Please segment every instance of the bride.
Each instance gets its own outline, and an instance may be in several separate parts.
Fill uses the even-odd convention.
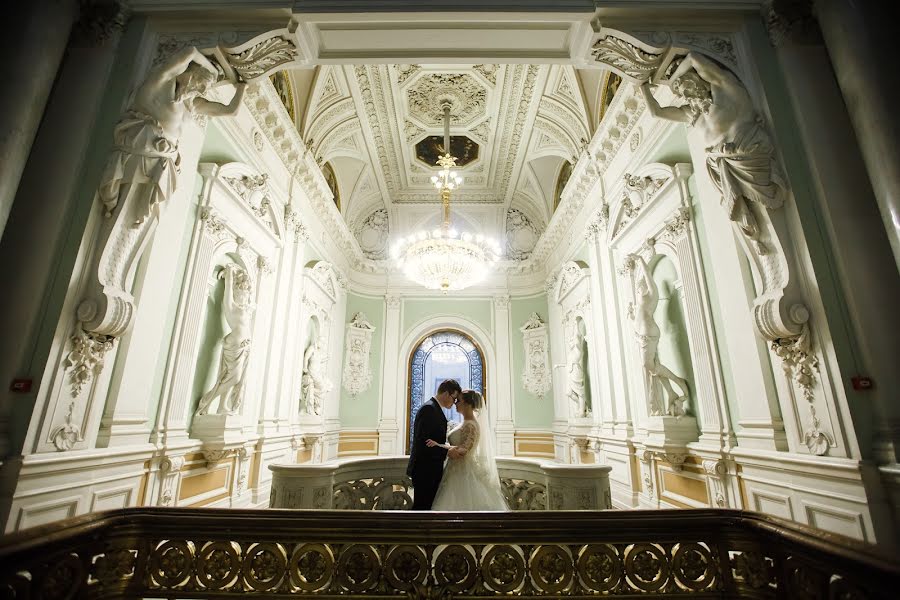
[[[508,509],[502,490],[496,465],[491,432],[481,394],[473,390],[464,390],[456,402],[457,410],[463,417],[463,421],[449,432],[447,444],[440,444],[430,439],[425,442],[429,447],[440,446],[449,449],[456,447],[460,458],[448,458],[444,469],[443,476],[432,506],[432,510],[455,511],[504,511]]]

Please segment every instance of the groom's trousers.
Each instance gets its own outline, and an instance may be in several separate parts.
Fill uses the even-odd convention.
[[[411,510],[430,510],[432,505],[443,474],[442,469],[439,469],[434,472],[428,472],[421,474],[417,474],[412,478],[414,491],[413,505]]]

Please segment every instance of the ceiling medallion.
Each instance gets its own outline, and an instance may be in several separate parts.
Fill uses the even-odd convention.
[[[451,153],[449,126],[451,104],[445,102],[442,106],[444,126],[444,154],[438,158],[437,163],[442,169],[430,179],[441,194],[443,219],[441,227],[432,231],[421,231],[399,239],[392,249],[391,254],[408,279],[430,289],[440,289],[445,294],[450,290],[464,289],[483,280],[489,271],[492,264],[499,260],[501,249],[497,242],[480,234],[474,235],[467,232],[459,232],[450,225],[450,193],[461,184],[462,180],[453,169],[457,168],[456,159]]]

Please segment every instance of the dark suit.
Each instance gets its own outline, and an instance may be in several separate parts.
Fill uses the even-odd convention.
[[[438,446],[427,448],[425,441],[431,439],[442,444],[446,442],[447,420],[436,398],[432,398],[424,403],[417,413],[414,421],[413,438],[407,470],[407,475],[411,478],[414,489],[414,497],[413,510],[430,510],[442,476],[447,450]]]

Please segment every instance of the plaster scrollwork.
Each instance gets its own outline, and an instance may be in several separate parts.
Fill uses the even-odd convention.
[[[306,269],[307,274],[318,284],[332,302],[337,301],[339,291],[345,288],[345,284],[341,282],[347,280],[335,268],[332,264],[326,261],[318,261],[315,265]]]
[[[85,385],[89,384],[102,370],[107,353],[114,348],[116,339],[112,336],[86,332],[78,326],[75,333],[70,339],[72,348],[66,357],[65,366],[70,372],[71,393],[73,398],[80,395]]]
[[[719,459],[715,460],[703,460],[702,465],[707,475],[707,484],[710,500],[710,504],[722,508],[728,508],[728,504],[727,495],[725,487],[725,479],[727,476],[727,466],[724,460]]]
[[[801,334],[795,338],[790,338],[773,341],[771,345],[772,351],[781,361],[783,370],[788,379],[799,387],[808,405],[809,419],[807,428],[803,433],[803,440],[809,451],[815,455],[825,455],[833,444],[833,439],[831,434],[823,429],[821,420],[817,415],[814,390],[819,364],[812,347],[809,326],[805,324]],[[806,311],[805,307],[800,306],[797,310]]]
[[[273,272],[273,268],[271,262],[269,258],[261,255],[257,256],[257,269],[260,274],[270,274]]]
[[[207,468],[212,468],[225,459],[230,454],[230,450],[223,448],[204,448],[202,452]]]
[[[374,260],[382,260],[387,258],[387,248],[390,231],[387,209],[379,208],[367,216],[355,229],[354,233],[364,255],[368,258]]]
[[[214,52],[229,79],[239,78],[240,80],[247,81],[264,76],[295,61],[299,55],[297,45],[292,36],[286,29],[263,34],[245,44],[232,48],[226,48],[218,47]]]
[[[489,81],[491,85],[495,85],[500,68],[498,64],[479,64],[473,66],[473,69]]]
[[[291,205],[285,205],[284,221],[286,230],[287,230],[293,233],[295,242],[303,242],[309,240],[309,231],[302,221],[299,212],[294,209]]]
[[[670,240],[676,240],[687,234],[688,230],[688,226],[691,216],[690,209],[686,207],[680,207],[675,214],[664,222],[663,229],[663,237]]]
[[[512,260],[522,260],[527,259],[534,247],[540,235],[538,229],[522,211],[510,207],[507,211],[506,228],[506,257]]]
[[[218,212],[208,207],[202,207],[200,217],[203,224],[204,231],[214,239],[221,239],[229,235],[227,227]]]
[[[370,356],[372,339],[375,329],[362,312],[357,312],[352,318],[347,327],[345,343],[346,347],[345,362],[342,379],[344,388],[351,396],[355,397],[370,387],[372,376],[370,365]]]
[[[661,53],[652,53],[625,39],[614,35],[606,35],[593,44],[591,54],[596,61],[611,68],[619,74],[637,81],[643,81],[650,78],[657,70],[661,64],[663,58]]]
[[[174,503],[175,495],[179,473],[185,464],[185,460],[184,456],[165,456],[160,460],[159,467],[159,471],[161,479],[160,491],[158,503],[162,506],[170,506]]]
[[[609,221],[609,205],[604,203],[589,220],[585,230],[585,237],[589,240],[594,241],[600,239],[603,234],[607,229]]]
[[[520,329],[523,335],[523,342],[525,354],[525,369],[523,373],[523,386],[529,392],[539,397],[543,397],[552,387],[549,351],[549,337],[546,325],[539,315],[535,311]]]
[[[565,264],[560,270],[558,277],[558,286],[556,300],[558,302],[562,301],[568,294],[588,276],[588,270],[580,265],[576,262],[572,261]]]
[[[464,125],[484,115],[486,109],[487,89],[468,73],[428,73],[418,78],[406,92],[409,114],[427,127],[438,127],[442,125],[443,103],[449,101],[455,124]]]
[[[623,177],[624,181],[621,204],[621,214],[612,237],[617,236],[641,211],[656,194],[668,180],[668,178],[654,178],[650,176],[637,176],[626,172]]]
[[[398,85],[402,85],[414,74],[421,70],[421,66],[416,64],[401,64],[395,66],[397,73],[397,81]]]

